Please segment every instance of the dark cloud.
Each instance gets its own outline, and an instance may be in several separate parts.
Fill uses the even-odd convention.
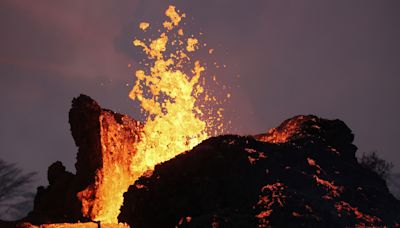
[[[399,83],[400,35],[399,1],[239,1],[219,0],[215,1],[174,1],[170,2],[188,14],[186,29],[187,33],[205,33],[201,37],[215,52],[214,56],[199,55],[202,61],[228,65],[222,70],[215,70],[220,80],[232,88],[232,100],[226,107],[226,118],[233,120],[232,131],[246,134],[262,132],[277,125],[283,120],[294,115],[311,113],[330,118],[341,118],[355,131],[356,143],[362,151],[377,150],[385,159],[393,161],[399,170],[400,164],[396,141],[400,127]],[[168,3],[164,1],[45,1],[7,1],[0,3],[0,94],[1,115],[0,146],[1,156],[10,161],[17,162],[30,170],[41,171],[41,184],[45,183],[45,171],[51,162],[62,159],[72,171],[76,149],[69,133],[68,114],[71,99],[81,93],[86,93],[96,99],[105,107],[139,117],[138,108],[127,97],[130,85],[134,81],[132,69],[127,68],[128,63],[135,64],[140,58],[137,50],[131,46],[131,39],[142,36],[137,29],[138,22],[147,21],[153,24],[160,23]]]

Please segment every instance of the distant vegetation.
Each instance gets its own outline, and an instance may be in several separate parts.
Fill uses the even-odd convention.
[[[386,180],[388,180],[393,168],[393,164],[390,162],[388,162],[383,159],[379,157],[375,151],[372,152],[363,154],[360,160],[360,164],[364,167],[371,170],[377,174],[381,177]]]
[[[400,173],[393,173],[393,169],[394,167],[393,163],[387,161],[379,157],[375,151],[372,152],[363,154],[359,161],[360,164],[364,167],[371,170],[377,174],[383,179],[386,181],[389,188],[393,195],[398,199],[400,199]]]
[[[26,173],[21,169],[16,166],[16,164],[8,163],[0,158],[0,220],[12,220],[20,218],[26,215],[28,211],[32,209],[33,199],[34,195],[32,189],[33,191],[32,182],[34,181],[36,174],[35,172]]]
[[[400,200],[400,173],[398,173],[390,175],[388,182],[388,186],[392,193],[396,198]]]

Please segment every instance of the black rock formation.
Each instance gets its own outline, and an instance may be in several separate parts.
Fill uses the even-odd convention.
[[[352,143],[354,137],[350,130],[342,121],[321,119],[314,116],[298,116],[286,121],[280,126],[263,135],[243,137],[234,135],[220,136],[206,140],[193,149],[157,166],[151,176],[143,176],[131,186],[125,196],[119,220],[127,223],[133,227],[172,227],[176,226],[191,227],[343,227],[366,226],[385,226],[394,227],[400,225],[400,202],[391,195],[384,180],[371,171],[359,165],[355,156],[356,147]]]
[[[34,208],[23,221],[29,222],[33,224],[58,223],[85,221],[89,221],[91,219],[82,213],[82,199],[79,199],[78,193],[88,188],[95,190],[97,186],[95,182],[97,171],[102,169],[104,154],[110,154],[118,155],[118,151],[112,151],[122,148],[130,151],[134,153],[134,146],[138,136],[141,126],[139,122],[134,120],[128,116],[119,114],[109,110],[101,108],[96,101],[85,95],[81,95],[77,98],[73,98],[72,107],[69,113],[69,121],[71,128],[71,132],[78,150],[76,165],[76,174],[66,171],[62,163],[58,161],[52,164],[48,169],[48,179],[49,185],[46,187],[41,186],[37,188],[37,193],[34,200]],[[86,204],[90,206],[95,197],[96,192],[95,191],[84,199]],[[74,156],[74,151],[70,156]]]
[[[339,120],[327,120],[312,116],[297,116],[283,122],[280,126],[258,136],[245,136],[227,135],[207,139],[193,149],[155,167],[151,176],[143,176],[133,184],[124,195],[124,201],[118,221],[127,223],[133,227],[259,227],[333,227],[376,226],[400,227],[400,202],[391,195],[384,180],[373,172],[359,165],[355,156],[357,148],[352,144],[354,136],[346,124]],[[86,211],[90,214],[96,195],[98,174],[104,172],[105,161],[114,155],[123,157],[121,165],[123,171],[131,162],[130,157],[135,156],[135,144],[140,138],[141,124],[128,116],[119,114],[102,108],[88,96],[82,95],[73,100],[72,107],[69,115],[72,135],[79,150],[77,155],[76,174],[66,171],[61,162],[56,162],[49,167],[48,172],[49,187],[39,187],[34,204],[34,209],[20,224],[26,222],[34,224],[74,222],[91,220],[82,213],[82,199],[88,207]],[[0,221],[0,226],[11,227],[18,223],[6,223]],[[79,193],[88,189],[83,197],[78,197]]]

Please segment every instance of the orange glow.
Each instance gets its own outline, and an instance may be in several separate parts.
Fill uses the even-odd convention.
[[[255,137],[260,141],[261,141],[280,144],[278,143],[285,143],[291,140],[293,140],[300,137],[303,137],[308,133],[302,132],[302,125],[306,122],[312,122],[316,123],[316,119],[314,118],[309,119],[305,116],[297,116],[297,117],[287,120],[281,124],[281,125],[276,128],[271,129],[265,134],[256,135]],[[310,127],[317,129],[320,127],[316,124],[315,124]]]
[[[198,43],[198,40],[194,38],[188,38],[187,42],[187,46],[186,49],[188,52],[192,52],[196,50],[195,49]]]
[[[142,22],[139,24],[139,28],[143,30],[145,30],[149,28],[150,24],[146,22]]]
[[[47,224],[43,224],[38,226],[30,224],[24,224],[20,227],[31,228],[97,228],[100,226],[96,223],[91,222],[87,222],[85,223],[61,223]],[[106,228],[128,228],[130,227],[126,224],[101,224],[101,227]]]
[[[291,119],[286,123],[284,128],[274,128],[269,130],[267,134],[258,136],[258,140],[271,143],[284,143],[288,141],[292,136],[297,134],[300,128],[300,126],[302,122],[297,119]]]
[[[132,143],[132,148],[123,148],[111,137],[118,137],[120,128],[103,130],[102,140],[106,140],[109,143],[102,143],[103,147],[110,144],[110,148],[102,148],[103,158],[103,167],[96,172],[96,183],[77,194],[82,203],[82,213],[87,217],[95,221],[100,221],[104,224],[118,224],[119,210],[123,202],[123,193],[144,173],[150,174],[156,164],[166,161],[183,152],[191,149],[209,136],[208,132],[212,131],[214,121],[222,119],[222,109],[218,109],[217,116],[205,117],[205,114],[210,114],[211,103],[217,103],[217,99],[206,93],[204,86],[205,80],[202,74],[206,70],[199,60],[192,60],[192,55],[199,47],[199,40],[193,37],[185,39],[183,29],[178,27],[185,15],[176,10],[174,6],[169,6],[165,13],[169,20],[163,21],[163,29],[158,30],[160,34],[154,39],[133,40],[134,46],[140,47],[147,56],[143,69],[137,69],[135,73],[136,80],[129,94],[130,98],[140,103],[142,112],[146,117],[144,126],[138,127],[138,131],[131,134],[138,134],[137,140]],[[149,29],[150,23],[143,22],[138,26],[143,30]],[[215,133],[222,129],[223,125],[219,124]],[[119,126],[116,122],[114,126]]]
[[[261,190],[263,194],[259,196],[259,201],[258,199],[257,205],[261,210],[261,212],[254,217],[258,218],[261,224],[265,224],[269,225],[269,217],[273,211],[274,204],[275,205],[281,207],[283,207],[285,203],[285,199],[286,197],[284,193],[284,191],[288,188],[284,184],[280,182],[276,182],[276,183],[263,186]]]
[[[364,227],[371,226],[371,224],[375,224],[380,222],[382,221],[380,218],[366,214],[362,213],[357,207],[353,207],[348,203],[344,201],[340,201],[340,202],[335,203],[335,207],[340,217],[344,214],[352,214],[357,218],[358,222],[358,224],[356,224],[356,227]]]
[[[190,149],[208,137],[206,121],[201,119],[203,116],[203,111],[198,104],[200,96],[204,93],[204,88],[201,83],[202,74],[205,69],[198,60],[189,61],[190,59],[187,52],[193,52],[197,50],[197,46],[199,42],[196,38],[190,37],[184,42],[181,40],[173,40],[169,37],[175,37],[183,36],[183,29],[178,27],[185,14],[180,14],[173,6],[169,6],[165,13],[170,20],[163,23],[164,28],[168,31],[161,32],[158,38],[152,40],[149,45],[144,41],[135,39],[133,42],[135,46],[142,47],[151,63],[148,69],[138,69],[135,74],[137,79],[129,95],[131,99],[139,101],[141,105],[142,111],[147,116],[141,139],[136,148],[138,153],[131,167],[134,172],[141,173],[147,170],[152,170],[155,165],[159,163],[170,159],[178,154]],[[169,54],[167,49],[168,45],[175,45],[175,51]],[[190,74],[185,73],[184,70],[190,68],[192,69]],[[186,42],[187,46],[183,46]],[[179,36],[172,33],[177,33]]]
[[[167,30],[171,30],[175,27],[179,25],[180,21],[185,17],[185,14],[179,14],[179,10],[177,13],[175,6],[171,6],[171,4],[165,12],[165,15],[170,18],[171,21],[164,21],[163,25]]]
[[[324,180],[316,175],[313,176],[316,182],[320,185],[324,186],[329,192],[329,194],[325,197],[329,199],[332,197],[339,197],[341,192],[342,192],[342,187],[337,187],[339,186],[334,185],[333,181],[331,182]]]
[[[142,126],[139,122],[133,121],[129,118],[125,116],[121,117],[120,121],[115,120],[113,113],[105,112],[99,117],[100,127],[100,131],[102,167],[96,170],[95,183],[89,186],[77,194],[82,204],[82,212],[84,216],[90,218],[94,221],[100,221],[104,224],[118,224],[117,217],[119,213],[119,209],[123,202],[123,194],[127,189],[137,178],[139,174],[132,173],[130,169],[135,153],[135,145],[139,139]],[[127,143],[118,143],[123,141]]]

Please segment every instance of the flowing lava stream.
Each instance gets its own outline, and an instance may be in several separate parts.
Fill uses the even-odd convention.
[[[121,153],[117,155],[104,155],[102,169],[96,173],[96,180],[95,187],[89,187],[78,193],[78,197],[82,202],[82,214],[94,221],[99,221],[103,224],[119,226],[124,226],[124,224],[118,224],[118,217],[123,200],[123,195],[132,184],[143,174],[154,169],[155,165],[168,160],[183,152],[191,149],[212,134],[218,134],[223,132],[223,126],[220,121],[222,117],[222,108],[214,108],[221,104],[205,88],[205,78],[201,76],[205,69],[198,60],[192,60],[192,55],[202,46],[194,36],[186,37],[183,28],[180,27],[181,21],[185,18],[185,14],[181,13],[173,6],[169,6],[165,13],[168,18],[157,31],[159,36],[155,39],[140,40],[136,39],[132,42],[135,46],[140,47],[147,56],[143,65],[145,69],[139,69],[135,72],[136,81],[129,95],[130,98],[140,103],[142,112],[147,117],[142,130],[139,142],[135,146],[137,152],[133,155]],[[151,25],[145,21],[138,26],[144,33],[151,29]],[[208,52],[212,54],[212,48]]]

